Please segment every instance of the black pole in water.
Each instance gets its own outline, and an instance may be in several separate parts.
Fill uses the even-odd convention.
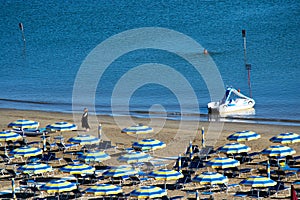
[[[247,61],[246,46],[246,31],[244,30],[242,30],[242,36],[244,40],[244,59],[245,67],[248,72],[248,80],[249,94],[252,99],[251,79],[250,78],[251,64],[248,64]]]
[[[24,31],[24,27],[22,23],[20,21],[19,26],[20,31],[21,29],[22,34],[23,44],[24,44],[23,49],[23,53],[25,57],[26,53],[26,41]]]

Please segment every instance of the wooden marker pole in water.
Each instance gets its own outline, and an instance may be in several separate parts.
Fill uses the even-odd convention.
[[[242,30],[242,36],[244,40],[244,59],[245,67],[248,72],[248,80],[249,94],[252,99],[251,79],[250,78],[251,64],[248,64],[247,61],[246,46],[246,31],[244,30]]]

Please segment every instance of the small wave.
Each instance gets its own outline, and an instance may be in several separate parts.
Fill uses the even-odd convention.
[[[70,103],[66,103],[60,102],[59,103],[55,102],[56,103],[52,102],[38,101],[22,100],[10,99],[0,98],[0,101],[12,102],[17,103],[22,103],[33,104],[37,104],[52,105],[71,105]]]

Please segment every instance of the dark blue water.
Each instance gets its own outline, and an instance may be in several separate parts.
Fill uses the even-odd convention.
[[[300,60],[299,30],[300,24],[300,1],[252,1],[142,1],[120,1],[116,2],[106,1],[55,1],[46,3],[41,1],[0,1],[0,74],[1,78],[0,91],[0,107],[7,108],[29,109],[68,112],[72,112],[72,95],[74,82],[79,69],[83,61],[92,50],[99,44],[114,35],[131,29],[147,27],[162,27],[180,32],[190,37],[209,50],[211,56],[218,68],[225,86],[227,85],[239,88],[248,96],[247,73],[244,64],[243,39],[241,35],[241,29],[247,29],[247,62],[252,64],[251,77],[253,98],[256,100],[255,113],[247,117],[252,119],[295,120],[300,120],[300,72],[299,68]],[[118,81],[126,72],[135,67],[147,63],[159,63],[173,67],[188,80],[196,93],[199,105],[189,105],[191,116],[196,116],[200,106],[200,114],[206,114],[206,104],[211,100],[206,86],[201,76],[192,68],[191,64],[174,54],[154,49],[140,49],[121,56],[113,62],[101,78],[95,96],[97,114],[111,114],[111,98],[113,90]],[[155,104],[160,104],[174,118],[180,111],[180,104],[176,96],[166,87],[154,83],[145,85],[135,91],[130,100],[130,109],[136,116],[147,117],[148,110]],[[22,38],[22,34],[18,26],[19,21],[23,23],[26,42],[25,46]],[[203,52],[183,52],[192,56]],[[122,115],[122,104],[117,109]]]

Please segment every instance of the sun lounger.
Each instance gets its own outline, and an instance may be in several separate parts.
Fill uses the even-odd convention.
[[[194,158],[190,163],[188,167],[190,170],[196,170],[196,171],[200,168],[204,167],[204,165],[203,160],[198,158]]]
[[[183,178],[178,179],[174,185],[174,187],[176,190],[179,189],[183,189],[185,188],[185,184],[190,183],[192,179],[191,180],[191,175],[189,174],[185,174]]]
[[[197,153],[197,156],[200,158],[198,159],[203,159],[207,160],[207,159],[209,155],[212,151],[213,150],[213,146],[207,146],[203,148],[198,152],[200,153]]]
[[[279,169],[283,171],[288,171],[297,172],[295,173],[297,177],[298,179],[297,173],[299,173],[300,172],[300,168],[295,168],[291,167],[285,162],[280,162],[279,165]]]
[[[64,152],[69,149],[71,149],[79,146],[77,145],[79,144],[71,144],[61,143],[57,143],[58,148],[59,150]]]
[[[276,195],[274,196],[278,197],[278,194],[279,192],[288,191],[290,195],[290,187],[285,186],[284,183],[285,182],[280,181],[279,180],[275,186],[273,186],[269,187],[269,192],[268,190],[269,195],[273,195],[271,196]],[[274,192],[274,194],[271,194],[271,192]]]
[[[57,162],[61,163],[62,158],[60,158],[56,157],[56,154],[54,153],[49,152],[48,154],[44,154],[40,161],[42,162],[46,162],[47,164],[51,161],[59,161]]]
[[[73,160],[72,158],[64,157],[63,159],[69,164],[73,164],[81,162],[78,160]]]
[[[6,154],[2,154],[4,155],[1,155],[2,160],[8,164],[10,164],[14,158],[13,156],[10,156]]]
[[[113,146],[111,142],[112,141],[101,141],[103,142],[99,143],[98,149],[101,150],[105,151],[112,150],[116,151],[117,146]]]
[[[18,177],[22,174],[13,169],[4,169],[14,178]]]

